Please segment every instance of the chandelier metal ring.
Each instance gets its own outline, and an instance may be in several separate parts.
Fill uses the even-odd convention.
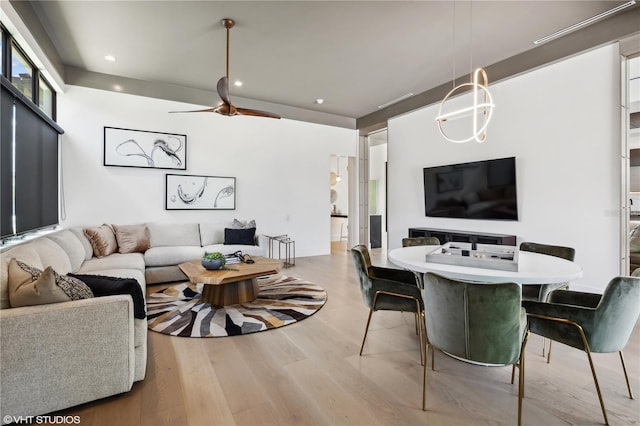
[[[486,135],[485,131],[491,119],[495,106],[491,95],[487,87],[488,83],[486,72],[481,67],[474,72],[473,81],[456,86],[447,94],[441,102],[436,120],[438,124],[438,128],[443,137],[449,141],[455,143],[464,143],[475,139],[479,143],[484,142]],[[473,117],[472,135],[465,139],[455,139],[447,135],[442,127],[442,123],[454,119],[469,115],[470,112]],[[454,111],[443,114],[443,105],[457,92],[466,91],[469,87],[473,93],[473,105],[458,109]],[[485,117],[484,122],[479,127],[478,118],[479,113]],[[483,102],[477,102],[481,91],[483,94]],[[478,82],[480,75],[483,80],[482,84]]]

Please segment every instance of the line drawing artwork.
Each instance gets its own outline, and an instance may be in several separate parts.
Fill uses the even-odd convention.
[[[218,193],[215,199],[214,203],[214,207],[218,207],[218,202],[220,199],[228,197],[234,195],[234,190],[233,186],[229,185],[221,189]]]
[[[206,176],[202,185],[193,195],[189,195],[185,193],[180,183],[177,188],[178,196],[183,203],[188,204],[193,204],[203,196],[207,183],[208,178]],[[215,203],[214,206],[215,208]]]
[[[111,166],[170,169],[186,170],[186,135],[117,128],[104,127],[104,166]]]
[[[193,210],[197,209],[206,210],[231,210],[235,209],[235,177],[227,177],[166,174],[165,210]]]
[[[165,154],[178,167],[182,167],[182,161],[176,153],[182,149],[182,142],[177,138],[169,135],[169,139],[177,140],[178,146],[172,149],[169,145],[167,141],[160,139],[155,140],[150,154],[147,154],[143,148],[138,143],[135,139],[130,139],[120,143],[116,148],[116,152],[120,155],[125,156],[140,156],[146,159],[147,162],[150,167],[155,167],[154,156],[155,152],[159,150]],[[127,144],[133,144],[141,151],[138,153],[131,153],[121,152],[121,147]]]

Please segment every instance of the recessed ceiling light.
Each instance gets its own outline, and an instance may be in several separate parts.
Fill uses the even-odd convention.
[[[105,55],[104,58],[105,60],[110,62],[114,62],[116,61],[116,57],[113,55]]]
[[[121,92],[123,88],[122,87],[121,85],[117,84],[116,83],[113,87],[114,90],[120,92]]]
[[[241,81],[237,80],[234,82],[234,86],[239,87],[240,87],[244,84]]]
[[[324,99],[320,98],[318,98],[313,102],[320,105],[324,103]]]

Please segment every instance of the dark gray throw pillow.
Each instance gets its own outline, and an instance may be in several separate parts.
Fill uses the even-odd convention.
[[[255,245],[254,239],[255,235],[256,228],[240,229],[235,229],[225,228],[225,232],[224,245]]]

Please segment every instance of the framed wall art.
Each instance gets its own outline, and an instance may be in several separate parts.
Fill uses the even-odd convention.
[[[166,169],[186,170],[186,149],[187,139],[186,135],[128,129],[109,127],[104,126],[104,166],[111,166]]]
[[[236,177],[229,177],[190,175],[166,174],[165,205],[165,210],[235,210],[236,190]]]

